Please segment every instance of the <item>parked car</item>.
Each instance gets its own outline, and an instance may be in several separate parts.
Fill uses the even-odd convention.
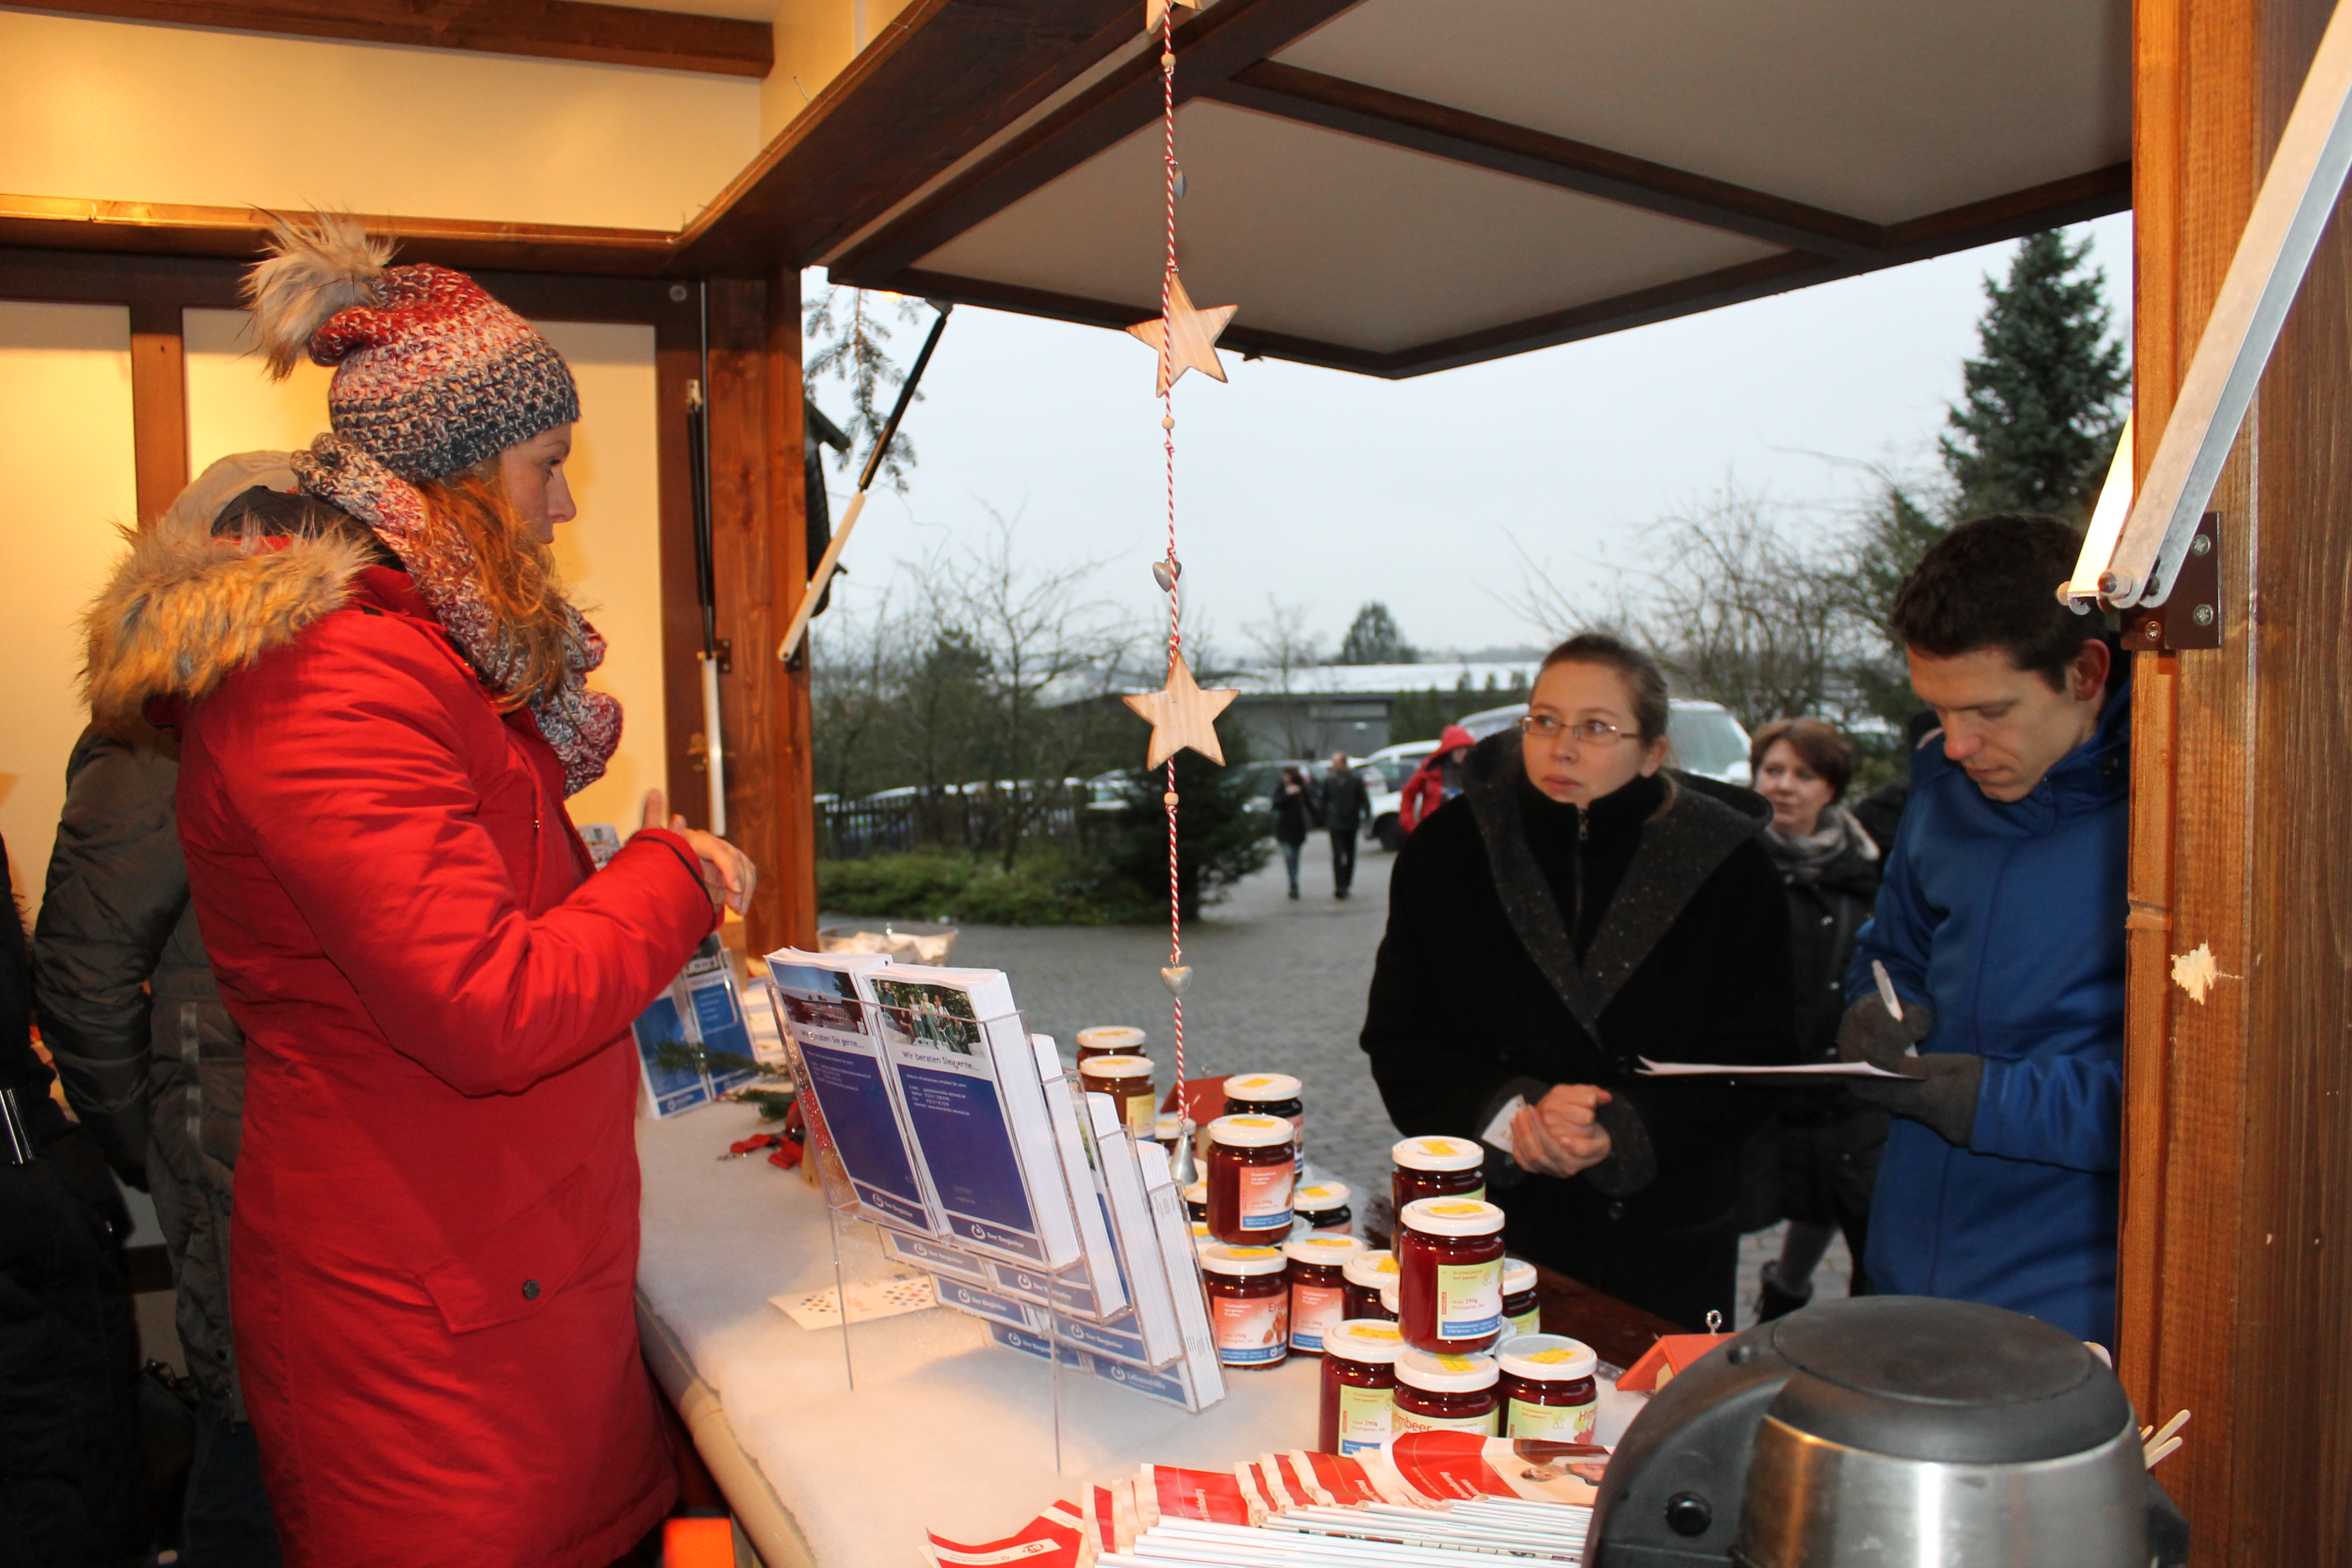
[[[1366,829],[1368,836],[1393,853],[1402,843],[1400,812],[1403,786],[1436,747],[1436,740],[1396,743],[1375,752],[1364,762],[1368,785],[1371,791],[1371,808]]]

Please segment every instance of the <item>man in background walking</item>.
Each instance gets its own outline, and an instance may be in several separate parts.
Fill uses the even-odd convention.
[[[1370,794],[1360,775],[1352,767],[1347,752],[1338,750],[1331,756],[1328,773],[1320,786],[1320,816],[1330,836],[1336,898],[1349,899],[1355,864],[1357,842],[1363,821],[1370,812]]]

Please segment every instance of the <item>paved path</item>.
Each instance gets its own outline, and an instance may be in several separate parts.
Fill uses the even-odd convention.
[[[1385,1189],[1393,1130],[1358,1044],[1375,952],[1385,925],[1391,855],[1368,847],[1359,858],[1352,899],[1333,898],[1328,842],[1319,836],[1307,846],[1300,900],[1289,900],[1279,858],[1186,930],[1185,956],[1195,973],[1186,1001],[1187,1072],[1193,1076],[1275,1069],[1301,1077],[1309,1121],[1309,1159],[1359,1191]],[[965,926],[950,962],[1005,970],[1034,1029],[1054,1036],[1066,1050],[1079,1027],[1126,1023],[1147,1030],[1164,1093],[1172,1059],[1170,1000],[1158,974],[1170,951],[1164,928],[1045,928]],[[1779,1251],[1778,1229],[1743,1238],[1739,1327],[1752,1322],[1759,1267]],[[1851,1268],[1841,1239],[1822,1265],[1816,1290],[1830,1298],[1845,1294]]]

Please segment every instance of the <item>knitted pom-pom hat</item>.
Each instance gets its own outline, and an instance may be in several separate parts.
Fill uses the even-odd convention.
[[[282,378],[301,357],[335,367],[329,399],[332,430],[400,477],[414,481],[442,478],[580,416],[576,386],[562,356],[521,318],[462,274],[427,264],[389,268],[390,245],[367,236],[356,219],[329,214],[310,226],[281,220],[273,224],[272,255],[254,268],[245,286],[257,320],[257,334],[274,376]]]

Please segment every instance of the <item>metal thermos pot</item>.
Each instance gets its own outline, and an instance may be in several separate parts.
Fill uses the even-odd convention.
[[[2186,1524],[2144,1467],[2136,1415],[2107,1365],[2065,1331],[2018,1313],[1970,1303],[1901,1296],[1822,1302],[1734,1339],[1685,1371],[1656,1394],[1627,1430],[1604,1479],[1587,1547],[1590,1568],[2173,1568],[2187,1562]]]

